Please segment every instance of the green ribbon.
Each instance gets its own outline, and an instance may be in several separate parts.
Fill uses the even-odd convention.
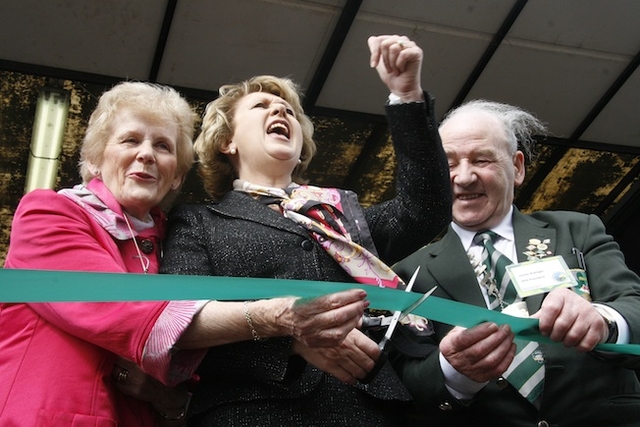
[[[5,303],[66,302],[96,302],[170,300],[248,300],[289,296],[312,298],[344,290],[357,288],[365,290],[371,307],[392,311],[403,310],[419,299],[420,294],[353,283],[256,278],[176,275],[147,275],[127,273],[106,273],[41,270],[0,269],[0,301]],[[537,319],[514,317],[480,307],[431,296],[415,309],[413,313],[438,322],[465,327],[472,327],[485,321],[509,325],[517,337],[532,341],[552,343],[550,339],[540,334]],[[640,344],[600,344],[596,348],[600,350],[636,355],[640,355]]]

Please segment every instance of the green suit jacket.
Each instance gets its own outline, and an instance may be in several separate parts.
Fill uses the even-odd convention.
[[[432,340],[433,350],[426,358],[416,358],[395,354],[392,358],[395,368],[416,400],[416,424],[435,426],[533,426],[543,420],[552,426],[640,426],[640,383],[631,367],[637,368],[637,358],[591,352],[585,354],[558,344],[540,344],[545,356],[546,378],[540,409],[536,409],[510,386],[501,389],[493,380],[470,401],[458,402],[446,389],[439,361],[438,342],[453,326],[435,322]],[[528,260],[524,253],[531,239],[549,240],[549,249],[553,255],[561,255],[570,268],[579,268],[577,257],[571,249],[576,248],[583,253],[592,299],[615,309],[626,319],[630,329],[630,343],[640,343],[640,278],[626,267],[623,255],[597,216],[573,212],[543,211],[526,216],[514,208],[513,224],[519,263]],[[471,265],[456,233],[450,228],[441,240],[424,247],[395,265],[394,269],[406,280],[419,265],[421,269],[413,290],[424,293],[437,283],[436,296],[479,306],[487,307]],[[545,295],[536,295],[525,299],[530,313],[535,313],[540,307]]]

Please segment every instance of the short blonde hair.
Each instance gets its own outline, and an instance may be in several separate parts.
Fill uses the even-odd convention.
[[[301,103],[301,97],[298,86],[290,79],[265,75],[254,77],[237,84],[222,86],[219,91],[219,97],[207,105],[202,122],[201,132],[197,138],[194,146],[198,159],[198,169],[205,189],[209,196],[215,199],[219,199],[233,188],[233,180],[238,176],[227,155],[221,152],[223,145],[231,140],[234,132],[233,118],[236,105],[241,98],[248,94],[256,92],[263,92],[272,94],[282,98],[290,104],[301,126],[303,138],[303,143],[300,162],[293,171],[292,178],[297,183],[307,183],[303,176],[316,151],[316,145],[313,139],[314,127],[309,117],[305,115]]]
[[[183,175],[183,182],[194,161],[193,137],[195,124],[198,118],[196,113],[186,100],[173,88],[152,83],[138,82],[122,82],[102,94],[94,111],[92,112],[81,148],[79,165],[81,178],[86,185],[93,177],[87,163],[98,164],[102,162],[104,151],[111,131],[110,126],[114,118],[121,109],[127,108],[161,120],[165,122],[169,121],[177,125],[179,132],[176,143],[177,155],[177,173]]]

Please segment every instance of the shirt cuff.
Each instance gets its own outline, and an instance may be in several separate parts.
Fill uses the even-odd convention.
[[[398,96],[392,93],[390,93],[388,97],[388,105],[394,105],[401,104],[401,98]]]
[[[617,328],[618,332],[618,336],[615,344],[629,344],[630,333],[628,324],[623,316],[614,309],[604,304],[596,303],[591,303],[597,310],[601,310],[607,313],[616,323]]]
[[[457,371],[441,353],[439,354],[440,366],[445,378],[445,385],[449,392],[458,400],[470,400],[481,390],[485,387],[488,382],[479,383],[472,380]]]
[[[164,384],[172,386],[189,379],[204,357],[208,349],[180,350],[175,347],[177,341],[190,324],[193,318],[208,301],[204,300],[191,301],[185,300],[183,301],[170,301],[156,321],[150,333],[144,348],[141,366],[145,372],[161,380]]]
[[[392,93],[390,93],[388,97],[387,105],[397,105],[405,103],[406,102],[402,102],[401,98],[398,96]],[[426,102],[425,100],[422,100],[418,101],[414,101],[414,103],[419,102],[417,103],[422,103]]]

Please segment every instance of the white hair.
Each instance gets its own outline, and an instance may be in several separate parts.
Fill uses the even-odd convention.
[[[544,136],[548,133],[546,126],[532,114],[518,107],[507,104],[479,99],[470,101],[463,104],[447,113],[440,126],[442,126],[450,119],[462,113],[475,112],[484,112],[496,118],[499,122],[503,124],[506,138],[509,145],[510,154],[513,154],[518,148],[524,153],[527,160],[531,160],[535,151],[535,136]]]

